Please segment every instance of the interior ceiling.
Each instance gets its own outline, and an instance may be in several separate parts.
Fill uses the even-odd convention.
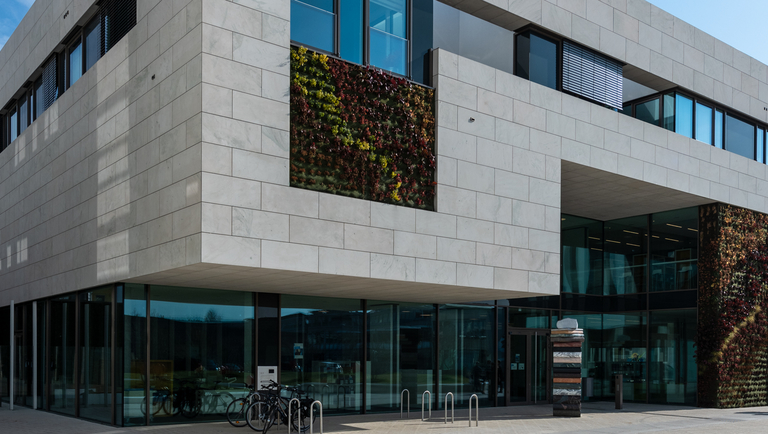
[[[562,213],[604,221],[701,205],[715,202],[710,199],[642,181],[569,162],[562,161]]]

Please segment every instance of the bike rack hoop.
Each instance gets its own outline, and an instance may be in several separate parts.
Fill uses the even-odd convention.
[[[313,409],[316,403],[319,408],[320,430],[320,434],[323,434],[323,409],[321,401],[315,400],[310,406],[309,412],[310,428],[310,434],[314,434],[313,427]]]
[[[410,393],[408,389],[403,389],[400,396],[401,400],[400,405],[400,417],[402,420],[403,416],[403,394],[406,394],[408,400],[406,405],[407,411],[407,418],[411,417],[410,416]]]
[[[469,402],[469,427],[473,426],[471,425],[472,420],[472,401],[474,398],[475,402],[475,412],[476,428],[479,424],[479,400],[478,395],[474,394],[470,397]]]
[[[428,417],[426,420],[429,420],[431,417],[431,391],[427,390],[423,392],[422,397],[422,414],[421,418],[423,422],[424,420],[424,409],[425,395],[427,395],[429,400]]]
[[[444,405],[445,413],[444,423],[448,424],[447,423],[448,409],[448,399],[450,395],[451,401],[451,423],[454,423],[454,396],[452,392],[448,392],[445,397],[445,401]]]
[[[292,417],[291,410],[294,400],[297,404],[297,433],[300,433],[301,429],[300,422],[301,424],[301,404],[298,398],[293,398],[289,401],[288,408],[288,424],[287,422],[288,430],[288,434],[290,434],[292,430],[291,427]]]

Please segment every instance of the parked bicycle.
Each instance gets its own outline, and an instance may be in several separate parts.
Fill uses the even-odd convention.
[[[256,391],[254,386],[250,385],[245,386],[249,389],[248,394],[244,397],[238,398],[232,401],[227,407],[226,414],[228,420],[230,424],[236,427],[242,427],[247,424],[246,417],[246,413],[251,404],[258,402],[264,402],[260,394]]]
[[[292,430],[305,432],[309,429],[310,419],[310,410],[313,399],[309,398],[305,392],[295,387],[287,387],[271,381],[263,393],[259,393],[260,399],[251,403],[246,411],[246,422],[253,430],[266,433],[274,425],[279,422],[287,426],[289,422],[288,411],[290,405],[290,421]],[[288,397],[280,396],[283,390],[290,392]],[[317,414],[312,412],[312,420],[316,420]],[[292,398],[298,398],[299,403],[291,402]]]

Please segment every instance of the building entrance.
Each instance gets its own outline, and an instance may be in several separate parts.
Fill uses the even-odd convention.
[[[509,363],[506,382],[507,386],[507,405],[547,403],[550,399],[551,360],[549,356],[549,332],[534,330],[514,330],[508,332],[507,359]]]

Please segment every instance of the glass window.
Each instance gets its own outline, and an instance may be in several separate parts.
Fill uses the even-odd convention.
[[[515,51],[516,57],[516,75],[553,89],[557,89],[558,67],[557,63],[558,57],[558,46],[556,42],[531,32],[517,35],[516,47]]]
[[[697,365],[694,358],[695,354],[695,341],[697,326],[697,314],[695,309],[650,312],[650,357],[649,361],[650,397],[650,403],[695,405],[697,394]]]
[[[725,149],[737,154],[753,160],[755,159],[755,128],[753,125],[743,121],[730,115],[726,115],[725,140]]]
[[[286,385],[298,386],[309,393],[311,397],[323,401],[323,413],[342,413],[359,412],[362,407],[362,374],[363,314],[360,300],[341,299],[282,295],[281,312],[281,382]]]
[[[101,37],[101,21],[98,17],[90,21],[84,30],[85,48],[85,71],[89,69],[98,61],[101,56],[100,35]]]
[[[697,102],[696,105],[696,139],[712,146],[713,122],[713,108],[701,104]]]
[[[446,393],[453,392],[456,406],[466,406],[471,395],[478,394],[480,406],[492,406],[497,377],[495,373],[494,350],[496,344],[493,332],[495,325],[494,307],[476,307],[449,305],[442,305],[439,314],[439,360],[441,376],[440,387],[437,396],[444,397]],[[438,402],[438,408],[442,408],[444,402],[441,398]]]
[[[29,105],[26,94],[19,99],[19,128],[18,135],[22,134],[26,129],[29,124],[29,110],[28,112]]]
[[[408,48],[407,31],[407,0],[370,0],[369,14],[370,34],[370,61],[371,65],[402,75],[407,75]]]
[[[509,307],[509,326],[516,328],[550,328],[549,322],[550,316],[550,311],[548,310],[529,309],[523,308]]]
[[[173,416],[176,408],[189,421],[220,420],[230,402],[243,394],[244,384],[250,383],[252,372],[254,315],[253,296],[251,292],[223,291],[206,289],[151,286],[150,291],[151,314],[150,331],[150,367],[149,375],[151,424],[177,423]],[[172,394],[172,405],[168,404]]]
[[[83,73],[82,50],[82,42],[78,42],[70,48],[69,55],[69,77],[68,86],[70,87],[81,77]]]
[[[279,334],[279,295],[260,293],[258,296],[258,337],[257,341],[258,349],[258,366],[278,366],[280,362],[279,359],[279,349],[277,345],[274,345],[274,337]]]
[[[404,388],[410,391],[410,408],[416,412],[420,407],[419,391],[434,390],[435,314],[434,305],[389,302],[368,300],[367,305],[368,366],[366,382],[367,386],[367,411],[396,411],[400,405],[400,393]]]
[[[675,132],[690,138],[693,138],[693,100],[682,95],[676,93],[675,106]]]
[[[623,401],[646,402],[646,387],[647,339],[646,312],[638,314],[603,314],[603,341],[606,361],[604,373],[608,376],[602,380],[603,388],[602,392],[603,398],[614,399],[615,395],[613,380],[617,374],[622,374],[624,383],[623,394]]]
[[[334,0],[306,0],[304,1],[292,0],[291,5],[291,39],[296,42],[302,44],[328,52],[335,52],[334,46],[335,36],[335,25]]]
[[[9,130],[10,134],[10,138],[9,142],[13,142],[18,136],[18,114],[16,110],[13,110],[9,117],[10,126]]]
[[[76,332],[75,311],[76,300],[74,295],[51,299],[51,333],[49,345],[50,352],[49,365],[50,390],[48,399],[51,411],[75,416],[75,402],[77,391],[75,383],[75,336]]]
[[[146,318],[147,306],[146,293],[144,285],[134,284],[127,284],[123,287],[118,287],[117,300],[117,312],[120,316],[123,333],[117,334],[117,353],[122,355],[116,358],[115,374],[122,377],[115,382],[118,389],[117,400],[117,422],[126,426],[145,425],[146,402],[145,398],[146,360]],[[170,388],[167,394],[161,392],[155,395],[161,403],[168,401],[171,393]]]
[[[80,347],[79,352],[81,356],[80,365],[80,417],[111,424],[112,406],[111,355],[112,292],[113,288],[109,286],[104,288],[86,292],[80,294]]]
[[[765,140],[764,142],[765,135],[765,131],[759,127],[757,137],[757,161],[762,163],[766,163],[765,156]]]
[[[34,111],[35,113],[34,117],[35,119],[39,118],[45,110],[44,101],[44,92],[43,81],[42,77],[36,81],[34,93],[35,97]]]
[[[342,7],[339,12],[340,28],[340,57],[346,60],[359,64],[363,64],[363,53],[364,49],[363,42],[363,25],[364,19],[363,14],[364,10],[363,5],[363,0],[345,0]]]
[[[0,399],[4,402],[9,402],[10,384],[9,380],[10,378],[10,334],[4,332],[0,334]],[[10,306],[0,308],[0,326],[6,331],[10,325]]]
[[[675,131],[675,98],[674,93],[670,93],[663,96],[663,127],[670,131]]]
[[[722,111],[716,110],[715,114],[714,139],[714,145],[718,148],[723,149],[724,115]]]
[[[659,100],[660,99],[656,98],[648,101],[636,104],[635,109],[635,117],[640,120],[656,125],[658,126],[660,117]]]
[[[562,293],[570,293],[603,295],[602,279],[603,275],[603,223],[595,220],[567,215],[563,215],[561,219],[562,261]]]
[[[645,292],[647,227],[647,216],[639,216],[604,222],[604,262],[605,266],[604,279],[604,295],[625,294],[631,294],[641,292]]]
[[[47,371],[45,363],[41,363],[45,358],[47,348],[46,345],[46,321],[47,303],[44,301],[37,301],[37,355],[38,359],[37,368],[37,408],[47,408],[47,397],[45,391],[45,387],[47,380]]]
[[[660,291],[690,289],[697,289],[698,208],[688,208],[679,210],[653,214],[651,218],[651,238],[650,242],[651,256],[651,291]]]

